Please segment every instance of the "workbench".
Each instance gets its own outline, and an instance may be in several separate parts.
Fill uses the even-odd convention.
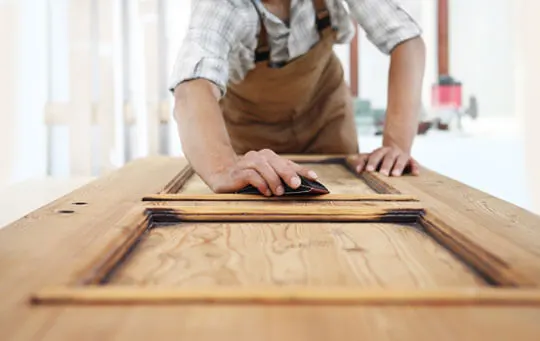
[[[0,340],[333,340],[540,340],[540,216],[424,168],[420,176],[389,178],[376,173],[352,174],[341,156],[315,156],[287,156],[314,169],[331,193],[323,196],[270,198],[246,194],[213,194],[183,158],[157,157],[139,159],[38,209],[0,230]]]

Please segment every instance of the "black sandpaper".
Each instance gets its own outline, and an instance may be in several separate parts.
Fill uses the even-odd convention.
[[[300,175],[301,184],[298,188],[294,189],[290,187],[283,181],[283,186],[285,190],[283,195],[319,195],[331,193],[324,185],[317,181],[310,180]],[[249,185],[236,193],[243,194],[261,194],[258,189],[251,185]]]

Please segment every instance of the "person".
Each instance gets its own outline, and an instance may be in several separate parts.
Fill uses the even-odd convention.
[[[418,124],[416,116],[420,108],[421,88],[424,72],[425,49],[420,27],[396,0],[193,0],[189,28],[181,47],[172,72],[170,89],[175,99],[174,114],[185,156],[199,176],[216,193],[235,192],[250,184],[266,196],[283,195],[283,182],[295,189],[300,185],[300,175],[316,181],[315,172],[285,158],[287,154],[310,154],[345,155],[356,172],[377,171],[386,175],[400,176],[407,167],[413,174],[419,174],[419,166],[410,154]],[[352,97],[345,81],[343,68],[333,49],[333,45],[348,43],[355,35],[354,20],[364,29],[369,40],[382,52],[390,56],[388,101],[382,146],[369,153],[360,153],[352,106]]]

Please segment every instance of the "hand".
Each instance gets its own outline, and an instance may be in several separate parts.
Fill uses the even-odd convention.
[[[410,173],[413,175],[419,175],[420,172],[418,163],[407,153],[396,147],[381,147],[368,154],[359,154],[348,159],[349,165],[358,173],[365,171],[371,172],[377,170],[382,174],[389,176],[400,176],[405,173]]]
[[[271,150],[266,149],[259,151],[250,151],[236,161],[233,165],[218,173],[214,174],[209,180],[209,185],[215,193],[235,192],[249,185],[253,185],[261,193],[267,196],[275,195],[280,196],[284,194],[285,189],[283,186],[282,180],[290,187],[294,189],[298,188],[301,184],[301,180],[298,175],[301,175],[312,180],[317,180],[317,173],[279,156]]]

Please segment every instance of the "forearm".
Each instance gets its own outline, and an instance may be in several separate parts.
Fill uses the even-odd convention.
[[[418,117],[421,107],[421,101],[422,83],[424,75],[425,61],[425,46],[422,38],[414,38],[396,47],[391,54],[391,61],[389,75],[388,102],[384,131],[383,146],[394,146],[398,147],[407,153],[411,152],[412,144],[418,128]]]
[[[175,91],[175,107],[174,114],[178,124],[178,129],[184,153],[194,169],[207,184],[213,176],[230,166],[236,161],[236,155],[231,144],[218,101],[219,89],[207,80],[200,79],[187,82],[178,86]]]

